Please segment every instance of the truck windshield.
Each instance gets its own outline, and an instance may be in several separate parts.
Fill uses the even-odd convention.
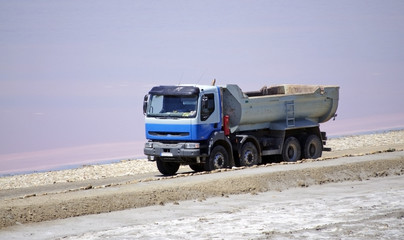
[[[198,96],[194,95],[180,96],[182,95],[156,95],[152,94],[150,97],[149,108],[146,116],[153,117],[163,117],[186,118],[192,118],[196,116],[197,108],[197,104]]]

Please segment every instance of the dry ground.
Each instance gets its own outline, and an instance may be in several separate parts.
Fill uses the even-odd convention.
[[[5,177],[0,179],[0,228],[20,224],[72,217],[155,205],[161,205],[186,200],[204,200],[211,197],[224,196],[246,193],[254,194],[269,191],[280,191],[295,187],[304,187],[334,182],[361,180],[379,177],[402,175],[404,171],[404,156],[402,150],[404,146],[404,131],[395,131],[379,134],[356,136],[329,140],[329,144],[335,151],[324,154],[324,158],[316,161],[304,161],[294,164],[277,163],[245,169],[223,170],[208,174],[192,174],[189,169],[184,167],[177,176],[164,178],[160,176],[156,171],[155,165],[144,160],[126,161],[114,164],[87,166],[78,169]],[[351,157],[368,154],[368,157]]]

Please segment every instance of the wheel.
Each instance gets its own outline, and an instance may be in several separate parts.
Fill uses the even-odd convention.
[[[205,170],[204,165],[205,164],[201,164],[195,163],[197,164],[190,164],[189,167],[196,172],[201,172]]]
[[[301,149],[299,141],[294,137],[288,137],[285,141],[282,153],[283,160],[289,162],[295,162],[300,159],[301,155]]]
[[[212,170],[224,168],[228,166],[228,158],[229,160],[228,154],[226,150],[223,146],[217,145],[219,146],[214,147],[208,160],[205,164],[205,170],[208,171],[212,171]]]
[[[156,161],[158,170],[164,175],[169,175],[167,176],[175,175],[178,170],[180,166],[180,164],[179,163],[171,162],[164,162],[159,157]]]
[[[253,143],[249,142],[248,142],[244,144],[241,150],[240,161],[240,166],[250,166],[257,165],[259,161],[258,160],[259,157],[257,149]]]
[[[322,152],[323,148],[321,140],[317,135],[311,135],[306,139],[305,144],[303,151],[304,158],[309,159],[314,159],[318,158],[322,156]]]

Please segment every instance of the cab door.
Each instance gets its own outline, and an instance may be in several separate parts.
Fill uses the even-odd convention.
[[[199,122],[197,131],[198,139],[205,140],[209,138],[213,131],[217,131],[221,129],[220,106],[220,100],[217,91],[201,92],[200,103],[200,107],[199,116],[198,122]]]

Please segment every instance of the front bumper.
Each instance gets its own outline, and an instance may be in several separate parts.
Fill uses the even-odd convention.
[[[169,144],[157,142],[149,142],[151,143],[147,143],[144,149],[144,154],[148,156],[149,160],[155,160],[155,157],[170,158],[176,159],[187,158],[194,158],[201,157],[201,149],[199,148],[186,148],[187,143],[177,143]]]

